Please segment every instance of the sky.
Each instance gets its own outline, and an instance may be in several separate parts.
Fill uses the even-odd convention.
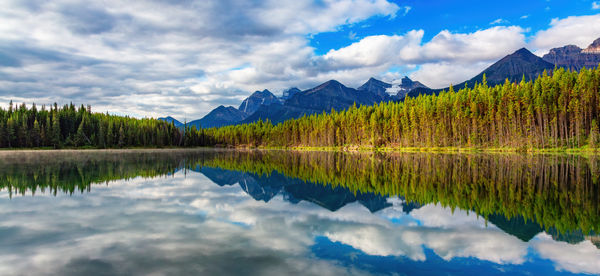
[[[407,76],[436,89],[469,79],[502,57],[524,47],[541,56],[552,48],[572,44],[585,48],[600,36],[600,1],[584,0],[477,1],[397,0],[248,0],[207,0],[141,1],[0,0],[0,106],[6,107],[11,99],[17,103],[92,105],[93,111],[143,117],[172,116],[181,120],[198,119],[219,105],[237,105],[254,91],[268,89],[277,95],[289,87],[308,89],[333,78],[350,87],[357,87],[372,77],[389,82]]]

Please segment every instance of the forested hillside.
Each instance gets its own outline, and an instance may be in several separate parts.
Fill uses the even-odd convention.
[[[600,69],[582,69],[579,73],[558,69],[551,75],[545,72],[534,81],[506,82],[502,85],[488,86],[484,77],[483,82],[471,88],[464,88],[457,91],[453,88],[438,95],[420,96],[406,99],[402,102],[385,102],[372,106],[355,106],[343,111],[333,111],[328,114],[311,115],[274,125],[268,122],[263,122],[209,129],[205,131],[212,144],[267,146],[352,146],[443,147],[455,146],[510,147],[579,147],[587,145],[596,148],[599,144],[598,117]]]

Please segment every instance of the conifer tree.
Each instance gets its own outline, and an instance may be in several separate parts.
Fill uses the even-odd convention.
[[[52,126],[51,141],[54,148],[60,148],[61,146],[61,133],[60,122],[58,116],[55,111],[52,117]]]
[[[37,119],[34,120],[33,128],[31,132],[32,146],[36,147],[40,147],[41,143],[41,133],[40,126]]]
[[[120,126],[118,136],[119,134],[118,143],[118,147],[122,148],[125,144],[125,135],[124,131],[123,126]]]
[[[593,148],[597,148],[599,146],[600,142],[600,132],[597,123],[596,119],[595,119],[591,121],[591,125],[589,142],[589,146]]]
[[[14,146],[16,146],[15,139],[16,141],[15,128],[15,123],[13,118],[10,118],[7,120],[6,129],[7,146],[10,148]],[[10,106],[12,110],[12,100]]]
[[[97,141],[98,139],[97,146],[97,147],[102,148],[106,148],[106,144],[104,131],[104,127],[102,123],[99,123],[98,126]]]
[[[85,117],[83,117],[79,125],[75,138],[75,142],[76,146],[82,146],[87,144],[87,142],[88,138],[86,136],[84,131],[85,121]]]

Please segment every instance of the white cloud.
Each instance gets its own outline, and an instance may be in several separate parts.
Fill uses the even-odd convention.
[[[220,104],[236,104],[252,90],[288,86],[290,81],[315,74],[311,61],[313,49],[308,45],[307,34],[338,30],[341,25],[353,24],[374,16],[394,16],[402,8],[385,0],[330,0],[317,2],[295,1],[257,1],[244,3],[237,1],[181,1],[177,3],[142,1],[123,3],[119,1],[105,1],[101,4],[79,4],[67,0],[48,2],[3,1],[0,5],[3,39],[0,43],[0,55],[10,56],[6,66],[0,66],[0,99],[2,106],[10,99],[37,103],[68,102],[92,104],[95,110],[133,113],[152,116],[168,115],[198,117]],[[251,68],[247,70],[231,70],[244,67]],[[299,81],[314,83],[314,79]]]
[[[355,40],[357,39],[357,35],[356,32],[350,31],[348,34],[348,38],[351,40]]]
[[[490,21],[490,25],[498,25],[502,24],[502,25],[510,23],[508,20],[500,18],[499,18],[495,20],[491,22]]]
[[[411,6],[405,6],[403,7],[404,11],[403,14],[404,16],[407,15],[412,8]]]
[[[429,41],[423,41],[424,30],[413,30],[397,35],[376,35],[364,37],[347,46],[317,56],[308,41],[311,36],[320,32],[340,30],[341,26],[362,24],[366,19],[376,16],[392,18],[405,15],[412,10],[410,6],[399,6],[386,0],[266,1],[241,2],[232,0],[220,1],[181,1],[174,3],[151,1],[122,2],[113,0],[82,5],[71,1],[12,1],[0,2],[0,32],[4,35],[0,44],[0,56],[10,57],[0,60],[0,105],[4,106],[10,100],[48,104],[56,101],[60,103],[91,104],[94,110],[150,116],[174,115],[179,119],[200,117],[218,105],[237,105],[252,91],[266,88],[275,91],[294,86],[306,89],[329,79],[336,79],[354,88],[372,76],[392,76],[390,68],[417,68],[408,75],[434,88],[445,87],[449,84],[465,81],[500,58],[526,45],[525,29],[517,26],[495,26],[470,33],[458,33],[445,30],[439,32]],[[529,46],[538,52],[572,43],[585,47],[600,35],[600,15],[553,19],[549,29],[537,32]],[[349,31],[349,38],[356,38],[355,32]],[[493,22],[503,24],[509,23],[500,19]]]
[[[600,2],[595,1],[593,2],[592,3],[592,8],[593,10],[597,10],[600,9]]]
[[[500,58],[524,46],[525,42],[524,30],[516,26],[498,26],[470,33],[455,33],[445,30],[440,32],[428,42],[422,43],[424,31],[420,30],[411,31],[403,35],[388,35],[368,36],[344,48],[329,51],[323,58],[328,70],[338,70],[344,68],[354,68],[354,71],[348,71],[347,74],[354,73],[359,69],[370,68],[371,72],[376,71],[383,72],[393,66],[414,66],[419,65],[419,69],[410,75],[416,79],[434,88],[445,87],[451,83],[459,83],[475,75]],[[358,74],[350,84],[355,85],[369,77]]]
[[[359,41],[348,46],[337,50],[332,50],[327,53],[324,58],[328,65],[339,68],[354,67],[356,68],[377,66],[393,62],[402,58],[403,55],[408,57],[419,54],[415,51],[410,50],[413,49],[417,50],[423,36],[424,32],[420,30],[418,31],[412,31],[403,36],[396,35],[392,36],[382,35],[365,37]]]
[[[564,242],[555,241],[548,234],[542,233],[543,234],[538,234],[533,242],[533,247],[539,253],[542,258],[549,259],[553,261],[557,269],[563,271],[568,271],[572,273],[600,274],[600,250],[591,242],[587,240],[576,244],[571,244]]]
[[[431,62],[444,61],[461,61],[465,63],[480,61],[485,61],[496,60],[524,46],[524,42],[525,38],[524,31],[521,27],[515,26],[503,27],[505,26],[498,26],[487,29],[481,30],[471,33],[452,33],[448,31],[442,31],[429,42],[424,45],[422,54]]]
[[[527,244],[512,236],[507,235],[495,227],[485,227],[485,223],[482,218],[477,218],[473,215],[468,215],[463,211],[458,211],[452,215],[450,209],[431,205],[427,205],[410,213],[424,224],[419,226],[397,226],[365,225],[361,224],[334,226],[328,228],[324,235],[331,240],[349,245],[371,255],[386,256],[404,256],[416,261],[425,261],[426,257],[422,247],[430,248],[439,256],[447,261],[460,257],[472,257],[501,264],[520,264],[524,262],[527,251]]]
[[[532,48],[537,49],[536,53],[541,54],[546,54],[550,48],[561,47],[570,44],[576,45],[582,48],[586,48],[590,44],[596,39],[600,37],[600,15],[591,15],[589,16],[573,16],[562,19],[556,18],[552,20],[548,29],[537,32],[530,44]]]
[[[425,64],[420,66],[419,70],[416,71],[409,74],[409,77],[414,80],[418,80],[432,88],[443,88],[447,87],[451,84],[456,85],[478,74],[493,63],[493,61],[482,61],[484,62],[464,63],[460,63],[442,62]]]

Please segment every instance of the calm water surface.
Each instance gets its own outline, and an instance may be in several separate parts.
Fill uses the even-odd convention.
[[[554,155],[501,155],[294,153],[279,151],[255,151],[178,150],[125,152],[115,151],[55,152],[0,152],[0,275],[289,275],[366,275],[377,274],[414,275],[545,275],[600,274],[600,182],[600,158]]]

